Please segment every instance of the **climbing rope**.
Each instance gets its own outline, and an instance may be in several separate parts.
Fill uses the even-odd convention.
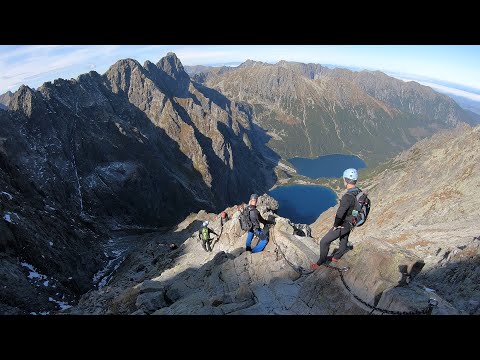
[[[438,305],[438,301],[436,299],[432,298],[429,299],[428,306],[424,309],[412,311],[396,311],[384,309],[374,306],[365,301],[358,296],[354,293],[352,291],[346,282],[344,277],[344,273],[350,269],[347,267],[343,267],[341,268],[325,264],[322,265],[326,267],[337,271],[344,286],[351,295],[358,301],[365,306],[371,309],[369,315],[373,314],[375,310],[383,314],[398,315],[430,315],[434,307]],[[281,254],[285,261],[291,268],[302,276],[308,275],[314,272],[315,270],[308,271],[300,266],[296,266],[288,260],[281,248],[278,244],[275,239],[274,233],[272,228],[269,229],[270,237],[276,246],[276,252]]]

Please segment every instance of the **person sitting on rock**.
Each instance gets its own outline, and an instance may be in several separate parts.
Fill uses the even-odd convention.
[[[228,215],[224,210],[221,214],[221,224],[222,228],[223,226],[229,219]]]
[[[311,269],[316,269],[328,260],[336,262],[349,250],[347,246],[350,232],[353,227],[351,223],[353,218],[352,214],[355,204],[355,198],[360,190],[356,186],[358,178],[358,173],[356,169],[351,168],[344,170],[343,177],[344,185],[348,191],[343,196],[336,214],[333,227],[325,235],[320,242],[320,255],[319,260],[311,265]],[[330,243],[339,238],[340,240],[340,245],[337,251],[332,254],[332,256],[326,256],[328,255]]]
[[[268,233],[260,228],[260,223],[264,224],[264,226],[268,224],[273,224],[273,222],[265,220],[257,209],[256,207],[258,199],[258,194],[252,194],[248,206],[250,219],[252,223],[252,227],[249,229],[246,241],[246,251],[250,251],[253,253],[261,252],[264,249],[268,242]],[[252,250],[251,243],[254,236],[256,234],[260,241],[258,243]]]
[[[208,227],[209,221],[204,221],[202,225],[202,227],[199,232],[199,237],[202,242],[202,246],[205,251],[210,252],[212,251],[211,242],[210,234],[212,233],[218,237],[218,233],[217,235],[213,230]]]

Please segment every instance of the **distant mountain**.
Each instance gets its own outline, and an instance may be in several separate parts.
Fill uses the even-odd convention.
[[[7,92],[1,95],[0,96],[0,109],[7,109],[10,100],[13,95],[13,93],[9,91],[7,91]]]
[[[463,123],[477,123],[470,114],[462,109],[450,98],[418,83],[401,81],[379,72],[364,71],[358,72],[338,68],[330,69],[320,65],[281,61],[277,65],[248,60],[239,66],[221,73],[211,68],[205,73],[195,75],[194,80],[214,88],[233,100],[249,104],[254,115],[253,120],[267,130],[270,137],[269,145],[283,157],[312,157],[334,153],[352,153],[360,156],[371,164],[381,161],[412,145],[417,141],[444,128],[451,128]]]
[[[264,144],[265,133],[253,124],[248,108],[230,100],[215,90],[191,81],[176,54],[170,53],[155,64],[147,61],[143,66],[133,59],[119,60],[103,76],[93,71],[71,80],[60,79],[44,84],[36,91],[24,85],[12,95],[8,105],[10,112],[0,111],[0,216],[0,252],[7,256],[0,258],[0,278],[8,290],[3,290],[0,299],[0,313],[8,313],[12,308],[27,311],[41,307],[55,309],[48,299],[58,291],[70,299],[92,288],[94,275],[106,258],[100,248],[102,240],[120,232],[156,229],[174,224],[191,212],[202,209],[213,211],[247,201],[250,193],[266,191],[276,182],[273,169],[278,159]],[[22,274],[28,267],[54,280],[56,288],[44,286],[38,289]]]
[[[213,67],[209,66],[199,65],[195,65],[193,66],[184,66],[184,70],[191,76],[195,75],[202,72],[206,72],[208,71]]]
[[[463,108],[476,114],[477,116],[474,118],[480,119],[480,101],[475,101],[471,99],[465,98],[465,97],[452,94],[448,94],[448,97],[449,96],[453,99]]]

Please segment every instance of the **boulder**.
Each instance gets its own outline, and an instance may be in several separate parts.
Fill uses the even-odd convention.
[[[145,281],[135,286],[134,287],[134,288],[139,290],[139,294],[162,291],[164,290],[164,285],[160,282],[152,280],[145,280]]]
[[[262,215],[265,213],[270,212],[275,212],[278,210],[279,206],[278,202],[272,197],[266,194],[262,194],[258,199],[257,204],[257,208]]]
[[[141,309],[149,313],[153,312],[157,310],[166,306],[167,304],[164,295],[164,291],[159,291],[155,292],[149,292],[141,294],[138,296],[135,304],[137,308]]]

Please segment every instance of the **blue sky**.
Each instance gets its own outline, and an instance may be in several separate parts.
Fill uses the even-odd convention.
[[[306,62],[363,68],[371,70],[381,70],[401,78],[421,80],[435,84],[437,80],[463,85],[478,93],[480,102],[480,45],[464,46],[433,46],[415,45],[411,46],[355,45],[270,45],[266,46],[258,45],[132,45],[125,46],[117,45],[58,45],[8,46],[0,45],[0,94],[8,90],[15,91],[22,83],[36,88],[46,81],[51,81],[57,78],[74,78],[83,73],[94,70],[102,74],[116,61],[123,58],[133,58],[142,63],[146,60],[156,62],[169,51],[175,52],[184,65],[239,63],[249,59],[273,63],[283,60]]]

